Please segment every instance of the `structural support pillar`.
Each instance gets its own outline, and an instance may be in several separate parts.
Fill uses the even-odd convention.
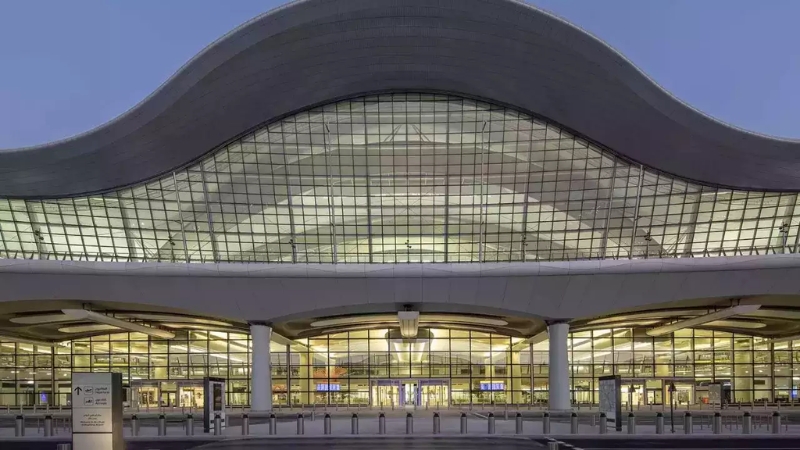
[[[250,330],[252,342],[252,354],[251,387],[252,394],[251,411],[268,411],[272,410],[272,382],[270,356],[271,328],[264,324],[254,323],[250,325]]]
[[[568,356],[568,351],[567,346],[569,327],[568,323],[553,323],[548,326],[549,342],[549,410],[571,410],[570,393],[570,386]]]

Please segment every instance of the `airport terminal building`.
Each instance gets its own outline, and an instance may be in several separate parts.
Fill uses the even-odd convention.
[[[673,97],[605,43],[558,18],[515,0],[306,0],[291,3],[248,22],[209,46],[138,106],[99,128],[66,140],[31,148],[0,150],[0,406],[70,405],[71,372],[121,372],[131,408],[202,406],[204,377],[225,379],[228,404],[262,410],[289,405],[391,406],[540,405],[556,410],[597,403],[600,377],[619,375],[626,405],[796,402],[800,376],[800,209],[800,142],[757,135],[718,122]]]

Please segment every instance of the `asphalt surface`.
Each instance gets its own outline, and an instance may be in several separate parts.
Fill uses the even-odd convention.
[[[259,449],[282,450],[310,450],[314,449],[357,450],[372,450],[378,448],[385,450],[433,449],[454,450],[508,450],[546,448],[551,438],[482,437],[420,436],[410,437],[390,436],[384,437],[275,438],[233,439],[223,441],[166,439],[126,440],[126,450],[255,450]],[[559,440],[561,450],[658,449],[662,450],[673,449],[689,450],[696,449],[743,450],[777,450],[800,449],[800,437],[781,438],[761,437],[746,438],[738,437],[686,438],[667,437],[663,438],[633,438],[620,437],[606,438],[579,437]],[[0,445],[1,450],[52,450],[60,440],[38,441],[15,441],[5,440]]]
[[[150,440],[143,440],[134,442],[126,441],[126,450],[188,450],[201,448],[205,450],[204,446],[215,441],[202,441],[198,440],[194,441]],[[65,440],[33,441],[0,441],[0,449],[5,450],[55,450],[57,443],[68,442],[72,441],[66,438]]]
[[[580,438],[559,439],[559,449],[573,450],[650,449],[678,449],[682,450],[703,449],[751,450],[768,449],[800,449],[800,436],[787,438],[755,437],[751,438],[733,437],[722,437],[716,436],[707,438],[683,438],[677,437],[628,439],[624,437],[615,438],[594,438],[590,437]],[[536,443],[547,445],[548,438],[535,438]]]
[[[389,437],[381,438],[375,437],[353,438],[342,437],[322,438],[282,438],[212,441],[146,440],[126,440],[126,450],[261,450],[265,449],[276,450],[317,450],[324,449],[347,450],[373,450],[377,448],[385,450],[435,449],[452,450],[484,450],[488,448],[495,450],[518,450],[536,448],[546,449],[548,444],[541,444],[530,439],[475,437],[467,439],[455,437]],[[34,442],[28,441],[0,441],[1,450],[53,450],[59,441],[51,440]]]

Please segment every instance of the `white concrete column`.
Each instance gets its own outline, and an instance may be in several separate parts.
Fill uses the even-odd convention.
[[[251,324],[250,329],[251,337],[253,345],[252,352],[251,387],[251,393],[252,397],[251,406],[251,410],[256,411],[268,411],[272,410],[272,383],[271,372],[270,349],[271,334],[272,330],[269,326],[262,324]]]
[[[568,323],[556,323],[548,325],[549,343],[549,410],[571,410],[570,393],[569,367],[568,358],[568,345],[567,347],[569,327]]]

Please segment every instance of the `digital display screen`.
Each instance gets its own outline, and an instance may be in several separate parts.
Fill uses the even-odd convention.
[[[340,384],[317,384],[316,386],[316,390],[320,392],[339,391],[340,391]]]
[[[213,411],[222,411],[223,407],[222,406],[222,400],[223,394],[222,389],[223,385],[220,383],[215,383],[211,386],[213,386]]]
[[[503,391],[504,389],[504,382],[482,383],[484,382],[480,383],[480,389],[483,391]]]

